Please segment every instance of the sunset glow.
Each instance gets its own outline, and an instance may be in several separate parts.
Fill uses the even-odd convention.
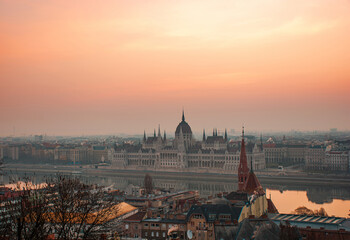
[[[180,120],[182,107],[185,108],[187,119],[196,132],[204,128],[218,128],[239,129],[243,123],[250,129],[259,131],[296,129],[303,130],[327,130],[332,127],[349,130],[350,114],[349,108],[350,98],[350,2],[346,0],[296,0],[278,1],[272,0],[196,1],[88,1],[0,0],[0,101],[1,119],[0,135],[23,134],[88,134],[143,133],[144,129],[150,132],[159,124],[172,133]]]

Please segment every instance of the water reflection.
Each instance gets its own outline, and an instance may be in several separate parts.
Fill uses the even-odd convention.
[[[281,184],[274,181],[261,179],[261,185],[265,188],[268,195],[270,194],[280,212],[284,212],[289,213],[299,206],[310,206],[313,210],[325,206],[333,206],[328,208],[330,215],[336,215],[345,217],[347,213],[343,213],[340,211],[335,211],[336,208],[350,209],[350,187],[346,186],[320,185],[311,184],[306,183],[302,185],[293,181],[287,182],[285,181]],[[237,184],[237,179],[233,177],[228,177],[224,179],[217,180],[205,179],[197,179],[194,177],[177,178],[174,176],[169,177],[156,174],[152,176],[155,187],[167,188],[171,188],[175,190],[199,190],[200,194],[205,197],[220,192],[228,192],[236,190]],[[143,176],[104,176],[82,175],[80,177],[85,183],[109,186],[113,185],[115,189],[125,190],[130,185],[134,185],[143,186]],[[35,183],[39,183],[45,180],[48,175],[42,174],[26,174],[32,178]],[[21,173],[15,174],[11,173],[4,176],[4,181],[7,182],[12,179],[24,178],[25,174]]]

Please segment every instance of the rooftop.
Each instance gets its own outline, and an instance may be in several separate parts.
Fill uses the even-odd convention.
[[[268,215],[271,220],[280,222],[281,221],[289,221],[292,225],[296,225],[299,227],[305,227],[309,226],[311,227],[318,228],[322,227],[326,229],[332,230],[337,229],[342,229],[342,228],[348,231],[350,231],[350,219],[338,217],[331,216],[319,216],[307,215],[285,214],[268,214]]]

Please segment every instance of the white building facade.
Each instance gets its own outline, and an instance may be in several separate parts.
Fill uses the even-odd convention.
[[[175,133],[175,138],[172,143],[167,141],[165,132],[162,137],[159,128],[157,135],[155,131],[153,136],[147,138],[145,134],[141,145],[129,145],[118,147],[111,149],[109,155],[112,168],[124,169],[182,172],[217,173],[236,173],[237,171],[240,159],[240,147],[229,142],[227,138],[227,131],[224,136],[217,136],[217,131],[213,131],[213,136],[206,137],[203,130],[203,141],[196,141],[193,137],[191,128],[185,120],[183,113],[182,120],[177,127]],[[261,145],[250,143],[246,144],[248,163],[252,162],[253,168],[255,170],[265,169],[265,156]]]

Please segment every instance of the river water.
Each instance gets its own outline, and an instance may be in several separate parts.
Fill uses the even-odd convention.
[[[270,181],[262,179],[260,181],[266,192],[268,198],[271,198],[280,213],[290,213],[298,207],[303,206],[313,210],[320,209],[322,206],[330,216],[347,217],[350,212],[350,185],[343,184],[338,186],[335,184],[316,184],[311,182],[302,184],[292,181],[280,183],[277,181]],[[183,178],[174,176],[168,177],[153,175],[153,184],[156,187],[178,190],[198,190],[201,196],[206,197],[221,192],[228,192],[235,191],[237,187],[237,179],[231,176],[221,180],[202,179],[197,179],[196,176]],[[135,176],[102,175],[83,174],[79,176],[85,183],[97,184],[106,186],[110,186],[116,189],[124,190],[133,185],[138,186],[143,186],[143,175]],[[3,181],[7,183],[14,179],[22,178],[29,175],[34,183],[40,183],[44,181],[45,177],[52,174],[37,174],[20,172],[15,174],[13,172],[5,174]]]

